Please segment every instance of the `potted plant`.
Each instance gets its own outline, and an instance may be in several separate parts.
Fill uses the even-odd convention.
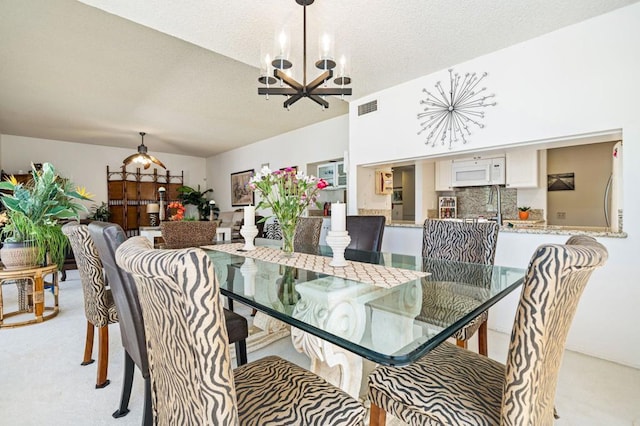
[[[526,206],[520,206],[522,207],[518,207],[519,213],[519,219],[522,220],[527,220],[529,217],[530,207]]]
[[[4,239],[1,257],[6,268],[32,266],[38,263],[44,263],[48,253],[52,263],[57,264],[61,269],[69,242],[61,229],[60,220],[78,219],[79,212],[87,212],[87,208],[77,200],[90,200],[90,196],[84,188],[74,188],[71,182],[57,175],[54,166],[49,163],[44,163],[39,171],[32,165],[32,179],[25,184],[20,183],[12,176],[0,183],[0,190],[11,191],[2,194],[2,202],[7,211],[8,220],[0,232]],[[12,249],[32,253],[26,259],[30,264],[17,264],[10,262],[14,257],[11,253]]]
[[[88,217],[88,219],[98,221],[107,222],[111,214],[108,207],[107,203],[103,202],[99,205],[95,204],[91,207],[90,212],[91,213]]]
[[[201,193],[199,184],[197,190],[191,187],[183,185],[177,188],[178,196],[177,195],[178,200],[182,202],[183,205],[192,205],[197,207],[199,217],[196,219],[204,219],[209,215],[210,207],[208,201],[205,197],[206,193],[213,192],[213,189],[208,189]]]

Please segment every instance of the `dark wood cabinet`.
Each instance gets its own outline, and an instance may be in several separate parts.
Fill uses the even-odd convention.
[[[141,172],[140,168],[128,172],[125,165],[118,171],[111,171],[107,165],[108,203],[110,214],[110,221],[119,224],[128,236],[138,235],[140,226],[150,226],[149,216],[146,212],[147,205],[153,203],[159,203],[158,188],[162,187],[166,188],[165,207],[172,201],[177,200],[178,188],[184,184],[184,171],[177,175],[173,175],[167,170],[165,174],[159,174],[155,168],[152,172]]]

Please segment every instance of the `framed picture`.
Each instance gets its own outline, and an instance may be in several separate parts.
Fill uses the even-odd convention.
[[[402,195],[402,189],[400,188],[394,188],[393,191],[393,196],[392,203],[394,203],[401,204],[403,200]]]
[[[231,196],[232,206],[246,206],[254,203],[254,192],[249,187],[249,182],[254,173],[254,169],[244,171],[231,174]]]
[[[563,173],[559,174],[548,174],[548,191],[575,190],[575,182],[574,173]]]

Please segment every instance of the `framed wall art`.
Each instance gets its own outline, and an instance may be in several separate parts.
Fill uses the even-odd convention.
[[[249,187],[249,181],[254,175],[254,169],[244,171],[231,174],[231,198],[232,206],[246,206],[254,203],[254,192]]]
[[[562,173],[558,174],[548,174],[548,191],[575,190],[575,178],[574,173]]]

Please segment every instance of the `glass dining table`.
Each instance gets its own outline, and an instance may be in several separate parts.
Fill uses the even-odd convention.
[[[247,305],[273,319],[291,326],[293,346],[310,357],[312,370],[354,396],[359,396],[362,378],[363,359],[386,365],[404,365],[412,363],[443,342],[478,315],[489,308],[522,284],[525,270],[517,268],[463,263],[389,253],[377,253],[346,249],[345,256],[349,264],[343,268],[329,266],[332,254],[331,248],[324,246],[305,249],[289,258],[283,256],[271,242],[260,241],[255,243],[268,245],[249,252],[242,250],[243,244],[220,244],[204,247],[212,261],[224,296]]]

